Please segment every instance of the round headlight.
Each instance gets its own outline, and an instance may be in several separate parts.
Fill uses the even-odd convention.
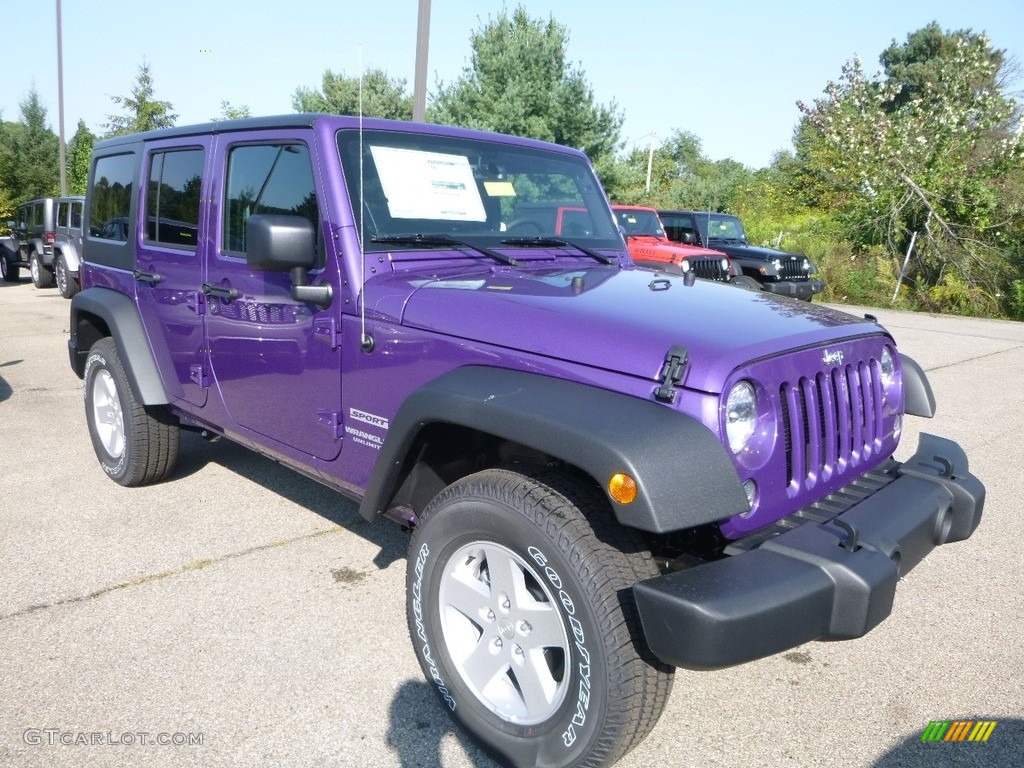
[[[688,259],[683,259],[679,265],[681,272],[685,274],[691,271],[691,266]]]
[[[738,453],[744,449],[754,432],[756,420],[756,399],[753,386],[749,382],[741,381],[734,385],[728,395],[726,402],[725,425],[729,446],[734,453]]]
[[[808,274],[811,270],[811,264],[808,259],[805,258],[803,261],[802,266],[803,271],[808,272]]]
[[[775,259],[773,262],[773,266],[774,266],[776,270],[781,271],[782,269],[782,263],[780,259]]]
[[[721,261],[721,266],[724,271],[727,272],[729,271],[729,263],[728,259],[723,258]]]
[[[895,370],[895,364],[893,354],[889,346],[885,346],[881,354],[880,365],[881,383],[885,389],[890,388],[894,382]]]

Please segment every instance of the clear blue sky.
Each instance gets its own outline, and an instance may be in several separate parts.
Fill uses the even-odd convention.
[[[947,30],[967,28],[988,33],[993,45],[1024,63],[1024,3],[1019,0],[855,0],[849,3],[826,0],[631,0],[615,3],[592,0],[521,0],[533,18],[552,16],[569,30],[568,58],[582,68],[600,104],[615,101],[626,117],[622,135],[628,146],[647,146],[652,133],[662,139],[678,128],[698,135],[708,158],[732,158],[754,168],[768,165],[774,152],[791,146],[792,131],[799,118],[796,100],[812,101],[839,73],[844,60],[859,54],[869,74],[877,70],[880,51],[934,20]],[[150,62],[157,98],[172,102],[180,124],[206,121],[219,113],[221,100],[249,106],[255,116],[291,112],[291,96],[297,86],[318,87],[325,68],[356,76],[361,55],[364,68],[378,67],[413,84],[418,0],[303,0],[289,3],[278,0],[63,0],[65,131],[70,139],[80,118],[97,134],[115,108],[110,96],[128,94],[143,58]],[[55,0],[35,0],[20,5],[17,33],[5,22],[0,100],[0,118],[20,120],[19,103],[34,85],[45,104],[53,131],[58,125]],[[470,61],[470,34],[505,7],[512,11],[518,3],[495,0],[432,0],[428,89],[455,80]],[[13,0],[3,0],[5,20],[11,22]]]

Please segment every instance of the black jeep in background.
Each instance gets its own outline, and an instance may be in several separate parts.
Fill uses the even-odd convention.
[[[765,247],[750,245],[741,221],[734,215],[711,212],[658,210],[668,238],[672,241],[714,249],[726,253],[743,273],[732,282],[754,290],[761,290],[811,301],[814,295],[824,291],[824,280],[812,278],[818,272],[816,267],[806,256]]]

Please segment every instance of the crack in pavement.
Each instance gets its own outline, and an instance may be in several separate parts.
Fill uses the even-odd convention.
[[[1018,345],[1004,350],[1000,350],[968,358],[945,364],[924,369],[929,372],[962,365],[968,363],[1024,349],[1023,345]]]
[[[37,612],[88,601],[119,590],[142,585],[200,570],[212,565],[271,549],[283,547],[290,544],[345,530],[340,525],[334,527],[301,536],[260,545],[214,558],[196,560],[181,567],[152,574],[101,589],[88,594],[65,598],[48,603],[32,605],[5,615],[0,616],[0,622],[16,618]]]

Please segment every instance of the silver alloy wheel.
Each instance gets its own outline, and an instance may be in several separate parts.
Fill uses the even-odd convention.
[[[513,551],[492,542],[478,541],[463,546],[445,563],[439,591],[441,630],[449,655],[463,682],[485,707],[504,720],[524,725],[540,723],[552,716],[564,701],[571,677],[570,668],[569,636],[549,583],[527,562]]]
[[[115,382],[109,371],[102,369],[97,372],[92,384],[91,407],[97,436],[109,456],[115,459],[121,456],[125,448],[125,434],[123,413]]]
[[[63,296],[67,290],[67,282],[68,278],[63,259],[63,257],[58,257],[54,265],[54,269],[58,290]]]
[[[41,266],[40,268],[38,257],[34,254],[30,259],[30,271],[33,282],[37,284],[40,280],[40,274]]]

